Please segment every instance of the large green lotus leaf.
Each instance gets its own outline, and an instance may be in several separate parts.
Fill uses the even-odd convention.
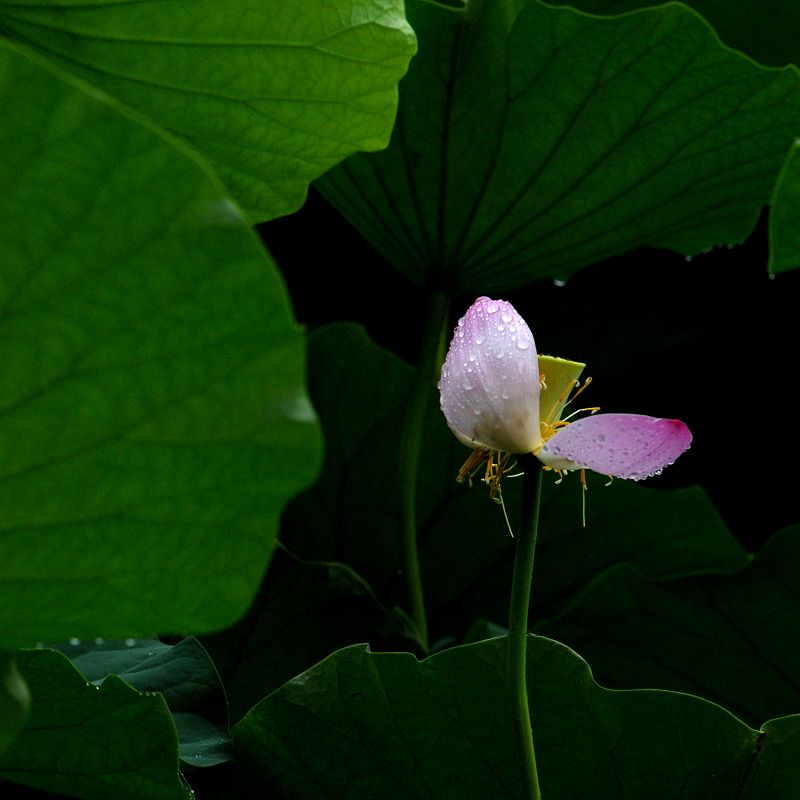
[[[388,797],[453,799],[522,798],[505,678],[505,639],[496,639],[445,651],[420,662],[409,654],[372,654],[361,645],[338,652],[286,685],[253,709],[233,730],[238,764],[270,792],[293,798],[343,797],[376,800]],[[758,775],[746,795],[750,800],[789,796],[787,788],[800,792],[800,762],[793,761],[797,744],[788,740],[784,749],[712,703],[687,695],[658,690],[612,692],[595,683],[586,663],[567,647],[545,638],[529,637],[528,679],[542,796],[567,800],[591,798],[638,800],[728,800],[742,796],[738,784],[747,771]],[[782,772],[758,768],[770,758],[781,760]]]
[[[325,465],[316,485],[287,506],[281,533],[282,542],[300,556],[348,563],[367,580],[384,603],[406,605],[400,562],[398,509],[401,486],[395,461],[413,371],[404,362],[372,343],[360,327],[340,323],[315,331],[309,337],[309,390],[320,417],[327,445]],[[555,486],[554,474],[545,475],[540,541],[534,576],[535,613],[546,616],[557,612],[602,571],[626,561],[654,577],[701,572],[733,572],[747,563],[747,556],[735,542],[704,493],[698,487],[665,493],[618,480],[605,489],[605,479],[592,475],[587,496],[587,527],[581,527],[581,489],[576,475]],[[475,618],[485,616],[505,622],[514,544],[505,526],[501,509],[489,500],[485,487],[478,482],[472,488],[456,483],[457,470],[469,452],[448,431],[432,389],[428,406],[418,478],[420,550],[432,625],[440,634],[466,630]],[[519,481],[507,480],[504,491],[507,510],[514,525],[520,512]]]
[[[769,221],[770,252],[769,269],[771,273],[783,272],[800,267],[800,201],[800,140],[796,140],[790,150],[775,187]]]
[[[593,584],[561,617],[537,628],[573,647],[590,661],[600,680],[609,686],[625,688],[654,687],[690,692],[722,704],[752,725],[765,718],[800,712],[800,646],[794,633],[800,623],[800,599],[797,592],[797,576],[800,572],[800,526],[774,536],[743,571],[731,576],[697,576],[662,582],[650,580],[629,566],[616,567]]]
[[[130,3],[107,0],[54,2],[0,2],[0,33],[37,49],[58,64],[120,99],[206,154],[239,202],[259,221],[291,212],[302,204],[309,182],[356,150],[384,148],[396,116],[397,84],[416,48],[414,35],[404,17],[402,0],[225,0],[139,0]]]
[[[280,277],[217,180],[182,149],[77,84],[66,81],[6,45],[0,44],[0,153],[0,250],[0,536],[0,641],[19,643],[153,635],[160,632],[207,631],[228,625],[246,610],[267,564],[282,504],[313,475],[318,455],[317,429],[304,395],[302,335],[291,319]]]
[[[733,3],[722,0],[684,0],[687,4],[701,14],[712,24],[724,43],[749,55],[762,64],[781,66],[789,63],[800,64],[800,6],[793,0],[771,0],[766,4],[761,0],[743,0]],[[781,170],[773,191],[770,221],[770,273],[785,271],[800,266],[800,245],[797,222],[800,217],[800,177],[795,144]],[[548,0],[550,5],[568,5],[593,14],[618,14],[655,4],[650,0]]]
[[[232,720],[238,720],[258,701],[335,650],[359,642],[369,642],[373,649],[421,651],[413,625],[399,609],[387,609],[380,605],[371,589],[352,569],[337,563],[305,562],[295,558],[282,549],[277,549],[262,588],[246,616],[230,629],[203,640],[223,678],[230,706]]]
[[[570,8],[554,8],[533,0],[519,4],[520,12],[507,16],[510,3],[470,3],[463,11],[419,1],[409,3],[409,18],[420,39],[420,51],[402,85],[398,120],[388,151],[352,157],[318,181],[320,189],[384,256],[416,281],[466,293],[484,293],[516,287],[546,276],[565,277],[583,266],[641,245],[669,247],[691,255],[717,243],[742,241],[751,230],[761,205],[767,202],[787,148],[800,128],[800,77],[794,68],[766,69],[720,44],[709,25],[692,10],[675,3],[618,17],[593,17]]]
[[[63,654],[45,649],[18,652],[18,660],[23,676],[31,687],[32,709],[27,724],[12,745],[0,755],[0,777],[30,786],[86,800],[106,800],[111,797],[127,800],[181,800],[192,796],[178,769],[178,742],[170,713],[161,695],[136,691],[119,678],[111,676],[98,686],[87,682]]]
[[[11,653],[0,652],[0,753],[12,742],[23,725],[28,715],[30,708],[30,691],[19,671],[15,659]]]
[[[110,675],[115,675],[141,692],[159,692],[164,696],[177,728],[180,759],[194,766],[209,766],[229,760],[233,756],[228,729],[228,711],[225,693],[214,665],[208,654],[196,638],[188,637],[172,646],[155,639],[98,641],[90,643],[73,642],[50,646],[66,654],[85,678],[96,685],[101,683]]]
[[[800,63],[800,42],[797,35],[800,28],[800,6],[792,0],[738,0],[734,3],[723,0],[682,0],[685,4],[691,7],[707,19],[726,44],[749,55],[762,64],[782,66],[788,63]],[[558,6],[567,5],[594,14],[619,14],[658,4],[652,0],[547,0],[548,4]]]

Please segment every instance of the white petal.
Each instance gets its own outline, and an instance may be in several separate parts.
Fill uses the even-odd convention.
[[[513,453],[531,452],[541,445],[539,422],[539,376],[536,347],[530,329],[511,304],[505,301],[481,297],[476,300],[456,326],[439,381],[441,407],[449,426],[460,441],[473,447],[481,446]]]

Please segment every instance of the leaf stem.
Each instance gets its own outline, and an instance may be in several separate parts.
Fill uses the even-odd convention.
[[[528,616],[535,548],[537,539],[542,480],[541,464],[531,453],[517,457],[523,472],[523,497],[522,526],[517,542],[511,595],[508,642],[508,680],[513,720],[517,735],[521,767],[524,780],[524,797],[530,800],[541,800],[533,741],[526,675],[527,640],[528,636]]]
[[[431,388],[435,382],[442,357],[449,304],[448,296],[440,292],[432,292],[428,300],[421,350],[414,379],[408,399],[398,458],[401,493],[400,507],[403,569],[405,577],[412,618],[417,628],[426,654],[429,646],[427,621],[417,542],[417,475],[422,444],[424,420]]]

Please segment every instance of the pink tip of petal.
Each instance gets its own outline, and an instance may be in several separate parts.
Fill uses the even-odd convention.
[[[547,443],[542,451],[543,460],[567,459],[599,473],[621,478],[641,480],[659,473],[673,462],[690,446],[692,435],[687,426],[679,420],[658,418],[631,414],[598,414],[580,419],[561,429]]]

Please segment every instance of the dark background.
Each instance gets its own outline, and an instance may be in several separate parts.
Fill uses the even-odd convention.
[[[767,219],[765,211],[749,240],[735,247],[722,246],[690,259],[666,250],[640,249],[585,269],[561,286],[547,279],[504,295],[530,324],[540,352],[583,361],[594,381],[583,402],[612,411],[681,418],[695,435],[692,448],[649,486],[667,488],[698,483],[706,489],[733,533],[748,550],[756,550],[772,533],[799,520],[795,499],[798,484],[793,457],[800,444],[795,386],[798,301],[800,294],[800,270],[770,278],[767,271]],[[311,328],[342,319],[362,323],[377,342],[413,363],[420,345],[424,291],[384,261],[312,188],[307,204],[296,214],[262,225],[259,231],[285,277],[298,320]],[[454,298],[452,324],[475,298]]]

